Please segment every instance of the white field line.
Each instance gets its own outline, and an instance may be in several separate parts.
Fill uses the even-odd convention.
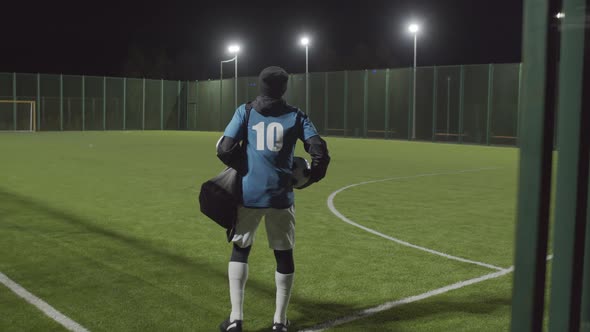
[[[327,204],[332,213],[344,222],[373,234],[397,243],[409,247],[453,260],[476,265],[500,271],[504,271],[506,269],[500,267],[485,263],[471,260],[451,255],[431,249],[419,246],[390,236],[381,233],[352,221],[338,211],[334,205],[334,199],[336,195],[347,189],[367,184],[390,181],[444,175],[452,175],[473,172],[478,172],[488,170],[494,170],[500,168],[481,168],[479,169],[463,170],[459,171],[422,174],[410,176],[396,177],[378,180],[367,181],[346,186],[334,192],[328,197]]]
[[[421,300],[450,291],[487,280],[497,278],[511,272],[513,268],[503,270],[485,275],[483,276],[459,282],[446,286],[423,293],[418,295],[412,296],[399,300],[387,302],[378,306],[362,310],[347,316],[328,321],[300,331],[301,332],[316,332],[323,331],[329,328],[347,323],[385,311],[402,305],[407,304]]]
[[[488,280],[498,278],[514,271],[514,267],[512,266],[506,269],[464,281],[459,282],[446,286],[423,293],[418,295],[412,296],[399,300],[387,302],[381,305],[359,311],[350,315],[325,322],[306,329],[301,330],[298,332],[319,332],[340,325],[361,319],[397,307],[415,302],[461,288]],[[551,260],[554,255],[548,255],[546,260]]]
[[[70,331],[77,332],[88,332],[88,330],[68,317],[58,311],[47,303],[29,292],[21,286],[0,272],[0,283],[3,284],[17,295],[40,310],[46,315],[57,322]]]

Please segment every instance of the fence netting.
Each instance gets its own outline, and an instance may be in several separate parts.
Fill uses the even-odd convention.
[[[310,73],[307,79],[305,74],[291,74],[284,99],[289,103],[306,111],[320,133],[327,135],[365,138],[412,139],[414,135],[416,140],[484,144],[517,145],[519,88],[521,74],[519,64],[492,64],[430,67],[387,69]],[[35,101],[36,129],[45,131],[78,130],[179,130],[221,131],[232,117],[236,106],[255,99],[258,94],[257,77],[244,77],[219,80],[195,81],[177,81],[146,79],[40,74],[0,73],[0,119],[0,130],[6,131],[23,129],[31,119],[22,110],[26,105],[9,102],[18,100]],[[309,81],[309,96],[306,96],[306,81]]]

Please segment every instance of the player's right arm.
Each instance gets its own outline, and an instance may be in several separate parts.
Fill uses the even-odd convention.
[[[302,115],[302,129],[300,138],[304,143],[304,150],[309,153],[312,158],[310,176],[310,180],[307,185],[317,182],[324,178],[326,174],[330,160],[327,144],[320,136],[314,126],[306,115]]]

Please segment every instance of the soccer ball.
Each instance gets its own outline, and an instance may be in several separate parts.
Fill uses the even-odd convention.
[[[293,188],[299,189],[307,183],[310,178],[310,166],[307,160],[301,157],[294,157],[293,160],[292,172],[293,184]]]

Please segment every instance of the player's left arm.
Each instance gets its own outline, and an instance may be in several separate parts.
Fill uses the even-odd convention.
[[[224,134],[217,143],[216,149],[217,151],[217,157],[226,165],[236,170],[239,174],[244,175],[247,170],[246,157],[240,143],[246,133],[242,133],[245,110],[242,106],[236,110],[236,111],[232,119],[225,129]]]

